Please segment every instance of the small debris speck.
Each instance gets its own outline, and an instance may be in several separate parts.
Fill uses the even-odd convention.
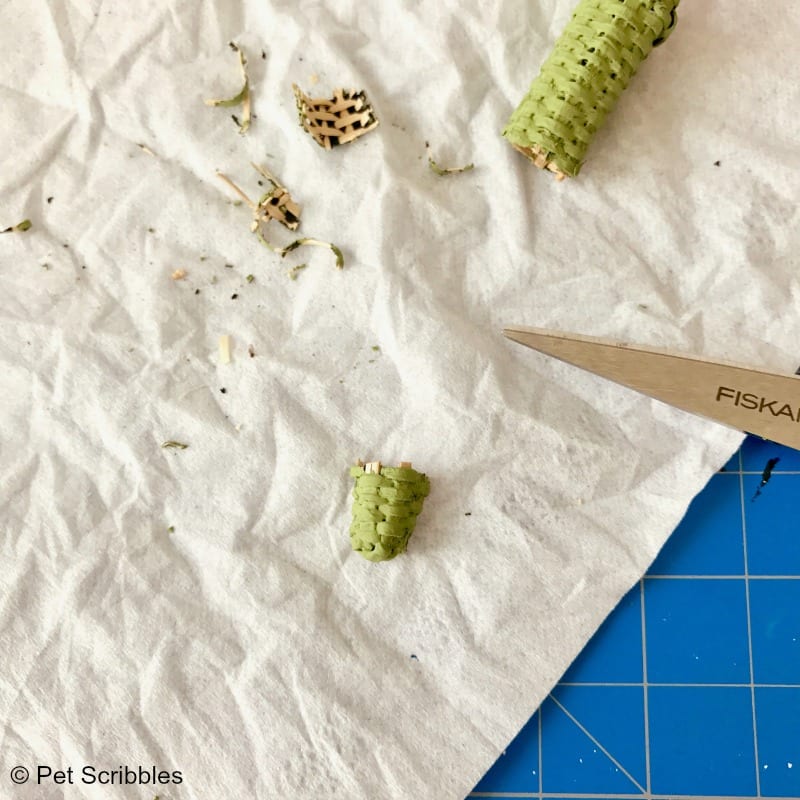
[[[246,276],[246,279],[247,283],[251,283],[255,280],[254,275],[250,274]]]
[[[464,516],[471,516],[472,514],[472,512],[465,512]]]
[[[248,349],[248,353],[251,358],[255,357],[255,351],[253,345],[249,345]]]
[[[6,234],[4,233],[24,232],[28,230],[32,227],[32,223],[29,219],[25,219],[15,225],[10,226],[0,231],[0,233]]]
[[[231,299],[234,300],[238,298],[238,294],[237,293],[233,293],[231,296]]]
[[[410,657],[413,660],[419,661],[418,657],[414,654],[411,654]]]
[[[225,387],[221,387],[220,390],[221,393],[224,394],[228,391],[226,389]]]
[[[180,268],[173,271],[171,275],[172,280],[181,280],[185,278],[187,274],[185,270]]]
[[[194,292],[195,295],[199,295],[200,294],[200,290],[198,287]]]
[[[183,450],[187,449],[190,445],[173,440],[169,440],[162,443],[161,447],[163,448],[178,449]]]
[[[155,233],[155,228],[151,227],[149,227],[148,230],[149,233]]]
[[[718,160],[714,162],[714,166],[718,167],[721,166],[721,162],[722,161]]]
[[[262,60],[266,60],[266,54],[265,50],[262,49],[261,54]]]
[[[54,198],[53,196],[49,196],[46,200],[47,204],[51,204]]]
[[[371,349],[375,352],[380,352],[380,348],[381,349],[379,345],[373,345]]]
[[[167,532],[170,533],[174,533],[175,529],[175,527],[171,525],[167,528]]]
[[[62,246],[63,248],[67,249],[69,248],[69,244],[67,243],[63,243]]]
[[[226,263],[224,266],[225,268],[232,269],[234,268],[234,265],[229,263]]]
[[[226,334],[219,337],[218,345],[219,357],[219,362],[225,364],[231,363],[231,335]]]

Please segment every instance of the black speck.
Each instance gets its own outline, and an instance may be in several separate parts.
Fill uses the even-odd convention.
[[[233,269],[235,265],[227,263],[223,266],[226,268]]]
[[[257,181],[258,185],[263,187],[264,184],[262,180],[259,180]]]
[[[237,293],[233,293],[231,296],[231,299],[234,300],[238,298],[238,294]]]
[[[87,269],[86,268],[86,265],[82,265],[81,268],[83,270]]]
[[[761,486],[765,486],[769,481],[771,477],[772,472],[774,468],[780,460],[780,458],[776,457],[768,460],[766,465],[762,474]]]
[[[413,660],[419,661],[419,660],[416,654],[411,654],[410,657]]]
[[[465,512],[464,516],[471,516],[472,514],[472,512]]]
[[[221,387],[220,390],[221,393],[224,394],[228,391],[226,389],[225,387]]]
[[[237,126],[241,127],[240,121],[239,121],[238,117],[234,114],[232,114],[231,117]]]
[[[53,196],[49,196],[48,198],[47,196],[46,202],[49,204],[51,204],[54,198]]]
[[[714,162],[714,166],[718,167],[721,166],[721,162],[722,161],[718,160]]]
[[[771,478],[773,469],[779,463],[780,458],[776,457],[768,460],[762,473],[761,481],[759,487],[754,495],[752,499],[753,501],[762,494],[761,489],[767,485]]]
[[[266,60],[266,53],[262,48],[261,55],[262,59],[265,60]]]
[[[198,287],[194,292],[195,295],[199,295],[200,294],[200,290]]]
[[[69,248],[69,244],[65,243],[63,243],[62,246],[63,248],[67,249]]]
[[[149,233],[155,233],[155,228],[151,227],[149,227],[148,230]]]

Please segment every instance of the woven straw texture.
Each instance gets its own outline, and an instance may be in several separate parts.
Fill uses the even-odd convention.
[[[301,209],[288,192],[283,186],[277,185],[271,191],[264,194],[259,201],[258,208],[260,215],[264,222],[268,222],[273,219],[291,230],[296,230],[299,225]]]
[[[369,561],[382,561],[391,559],[405,551],[410,537],[414,530],[417,516],[421,512],[424,499],[429,494],[430,486],[427,476],[411,468],[383,467],[379,474],[366,472],[362,466],[355,466],[350,469],[350,475],[356,479],[353,495],[353,517],[350,529],[351,547]]]
[[[339,89],[335,90],[332,98],[310,98],[301,91],[298,86],[292,85],[302,127],[308,132],[321,147],[329,150],[333,147],[353,141],[376,127],[379,123],[363,91],[358,92]]]
[[[503,133],[506,138],[539,166],[567,176],[577,175],[593,138],[642,62],[654,47],[666,39],[676,24],[678,0],[582,0],[528,92],[512,115]]]

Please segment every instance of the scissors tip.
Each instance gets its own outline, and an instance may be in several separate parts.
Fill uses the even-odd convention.
[[[518,343],[524,344],[523,336],[524,332],[518,328],[512,327],[506,327],[502,329],[502,334],[507,338]]]

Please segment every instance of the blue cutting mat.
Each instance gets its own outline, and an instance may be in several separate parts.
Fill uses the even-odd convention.
[[[715,475],[695,501],[647,575],[621,602],[545,702],[469,797],[521,798],[713,798],[800,797],[800,515],[800,453],[750,436],[725,468]]]

